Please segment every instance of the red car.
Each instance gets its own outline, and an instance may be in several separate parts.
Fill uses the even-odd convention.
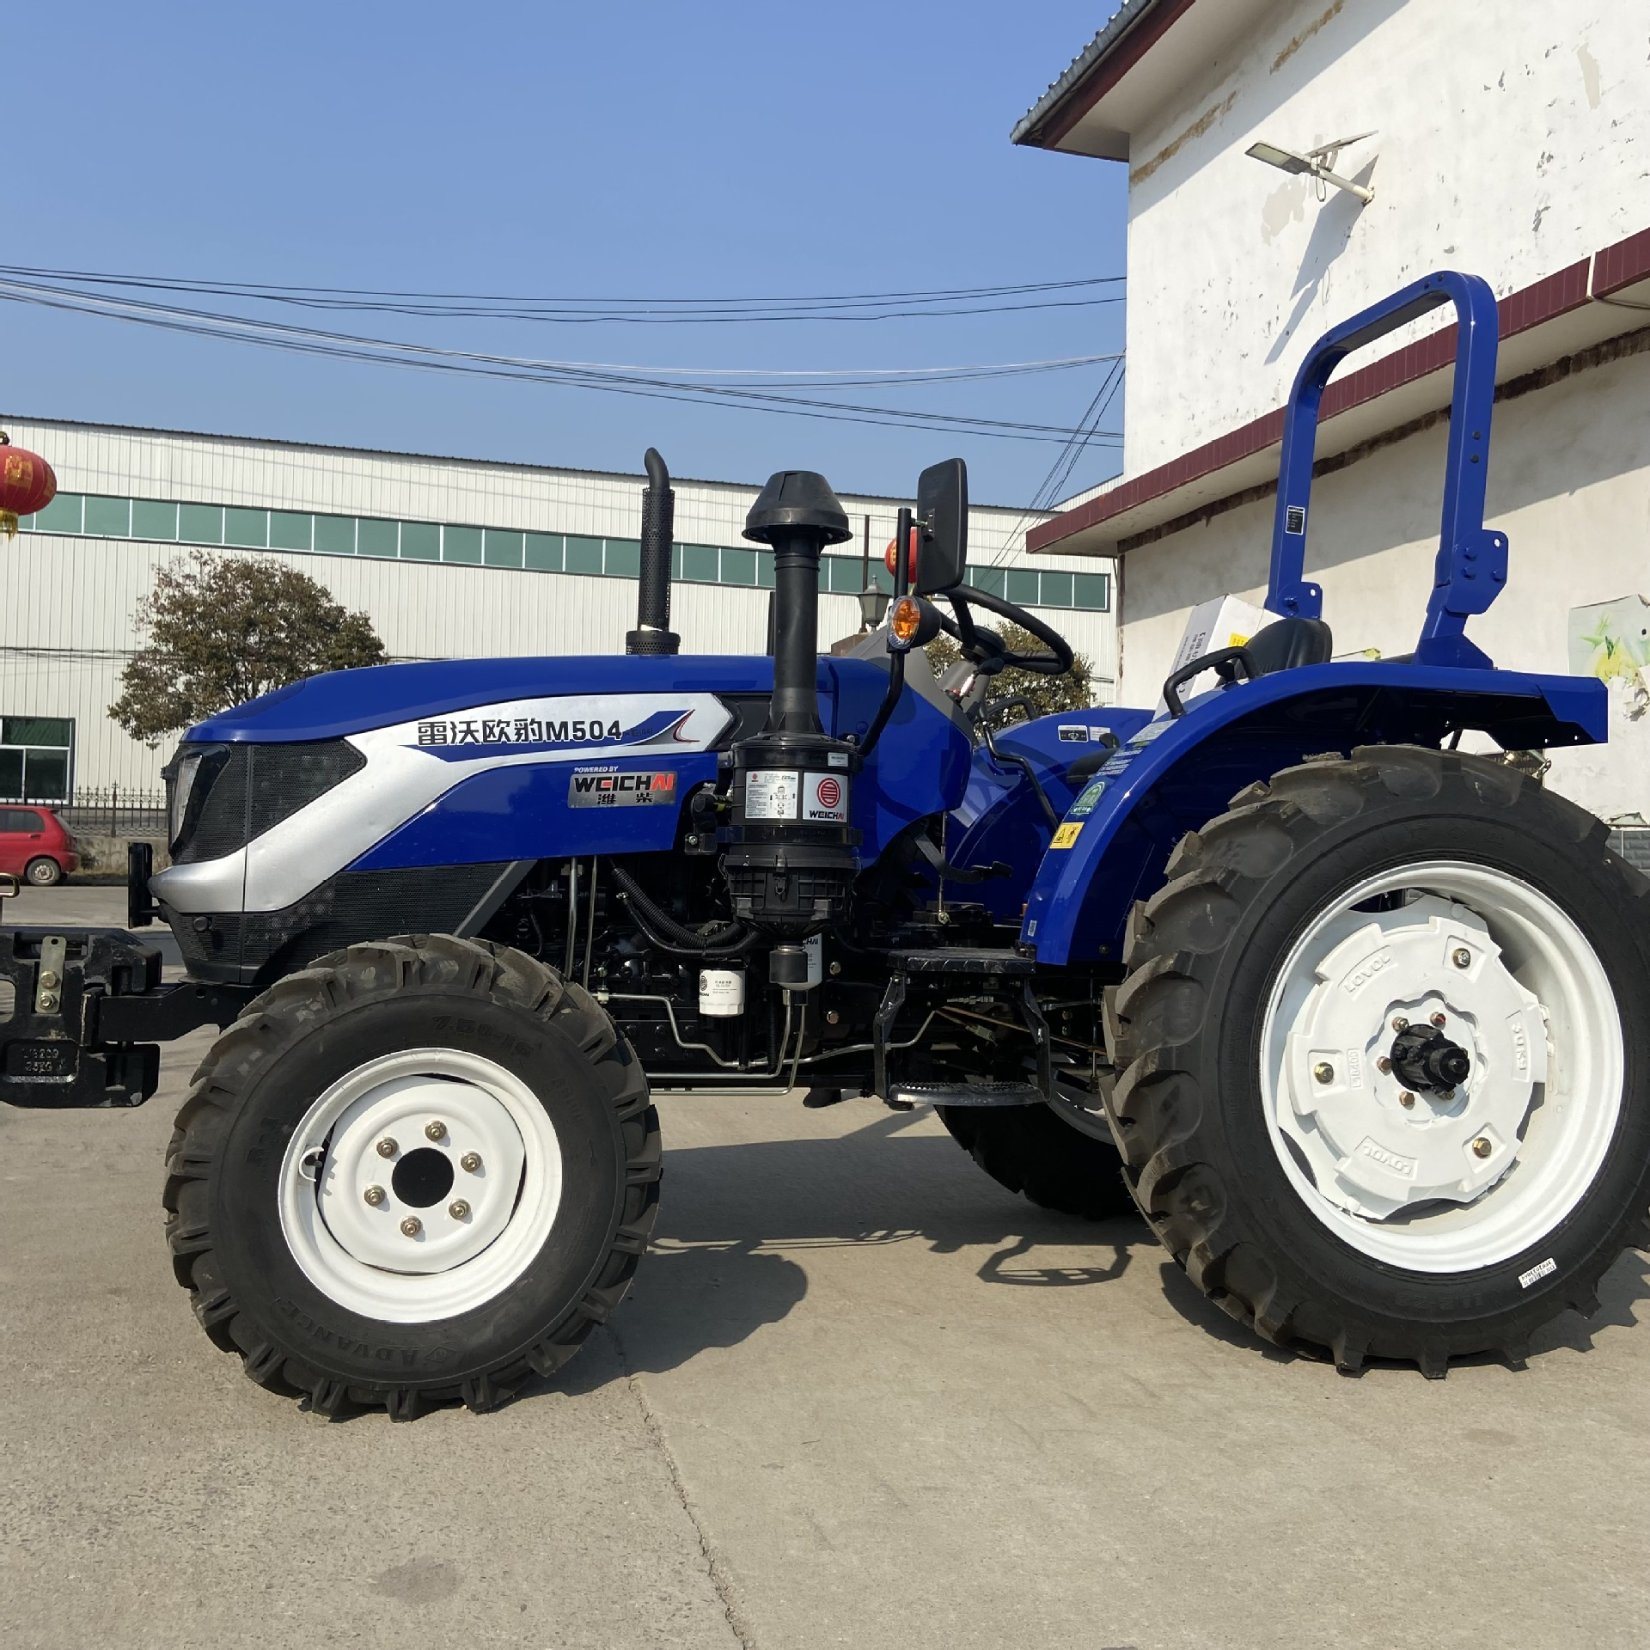
[[[49,808],[37,806],[0,805],[0,873],[9,873],[36,887],[51,886],[79,868],[79,858],[73,837]]]

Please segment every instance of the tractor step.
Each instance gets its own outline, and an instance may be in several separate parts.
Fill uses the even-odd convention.
[[[977,1106],[1028,1104],[1052,1098],[1054,1091],[1050,1031],[1034,991],[1032,960],[1012,950],[944,947],[914,951],[889,952],[890,978],[872,1024],[873,1090],[895,1104],[909,1104],[923,1098],[944,1105]],[[889,1059],[895,1024],[910,997],[934,1010],[957,997],[992,997],[1014,1015],[1030,1041],[1036,1064],[1035,1085],[994,1078],[960,1085],[891,1079]]]
[[[896,951],[889,953],[889,960],[894,970],[912,976],[951,975],[969,979],[1030,977],[1034,971],[1033,960],[1012,950],[957,947],[936,947],[931,949]]]
[[[917,1081],[897,1081],[891,1087],[888,1098],[894,1105],[923,1103],[947,1107],[997,1107],[1042,1104],[1046,1098],[1033,1084],[999,1080],[980,1080],[961,1084]]]

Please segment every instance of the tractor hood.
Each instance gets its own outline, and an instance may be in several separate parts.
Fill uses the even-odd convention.
[[[185,735],[186,742],[271,743],[325,740],[492,702],[578,694],[587,697],[672,692],[770,694],[773,686],[773,660],[766,656],[617,657],[600,656],[453,660],[395,664],[318,675],[273,691],[198,724]],[[821,659],[818,678],[821,693],[835,697],[844,671],[887,679],[875,666],[858,661]]]

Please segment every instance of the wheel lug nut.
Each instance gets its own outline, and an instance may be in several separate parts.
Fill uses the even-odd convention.
[[[1377,1069],[1383,1074],[1389,1074],[1392,1068],[1391,1060],[1387,1056],[1382,1056],[1377,1059]]]
[[[470,1206],[465,1200],[455,1200],[448,1208],[449,1216],[455,1220],[467,1220],[472,1212]]]
[[[1471,966],[1472,954],[1467,948],[1457,948],[1452,955],[1452,960],[1457,969],[1465,969]]]
[[[1430,1022],[1434,1027],[1441,1028],[1446,1024],[1446,1017],[1444,1013],[1440,1012],[1434,1012],[1430,1018]]]
[[[479,1154],[474,1152],[467,1152],[460,1160],[461,1167],[466,1171],[471,1173],[478,1172],[482,1166],[482,1160]]]
[[[1334,1079],[1334,1068],[1329,1062],[1318,1062],[1313,1069],[1313,1074],[1316,1081],[1321,1084],[1330,1084]]]
[[[400,1230],[403,1235],[409,1238],[416,1238],[422,1232],[422,1222],[418,1217],[409,1216],[400,1223]]]
[[[377,1207],[385,1201],[386,1194],[383,1188],[377,1185],[369,1185],[363,1192],[364,1201],[370,1206]]]
[[[1395,1016],[1391,1022],[1391,1029],[1395,1032],[1402,1032],[1407,1028],[1409,1023],[1406,1017],[1400,1016]]]
[[[1404,1091],[1399,1094],[1399,1104],[1406,1109],[1410,1109],[1414,1107],[1415,1103],[1415,1096],[1412,1092]]]
[[[1493,1150],[1492,1142],[1486,1137],[1480,1135],[1472,1143],[1472,1150],[1475,1156],[1481,1159],[1489,1157]]]
[[[427,1124],[424,1132],[431,1141],[438,1141],[444,1138],[447,1132],[446,1127],[443,1123],[437,1120]]]
[[[377,1154],[386,1159],[394,1157],[398,1150],[398,1143],[391,1137],[386,1137],[379,1140],[376,1145]]]

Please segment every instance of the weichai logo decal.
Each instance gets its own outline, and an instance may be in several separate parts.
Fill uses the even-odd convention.
[[[568,802],[573,808],[631,806],[674,803],[677,795],[676,774],[673,770],[627,772],[575,772],[569,781]]]

